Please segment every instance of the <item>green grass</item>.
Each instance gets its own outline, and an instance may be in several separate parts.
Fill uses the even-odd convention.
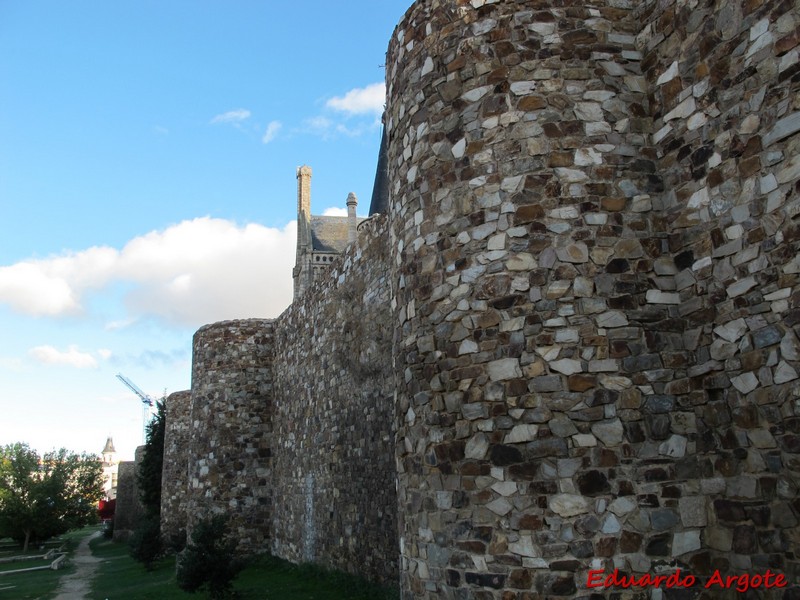
[[[395,591],[386,589],[349,574],[327,570],[314,565],[295,565],[273,557],[263,557],[242,572],[236,582],[236,589],[241,591],[245,599],[294,600],[399,600],[399,594]]]
[[[135,561],[130,557],[128,545],[100,537],[90,541],[90,547],[94,556],[102,559],[91,587],[93,598],[107,598],[111,600],[140,600],[144,598],[159,600],[185,599],[192,598],[197,600],[198,596],[184,592],[178,588],[175,578],[175,564],[174,557],[169,557],[157,563],[153,571],[147,571],[142,564]]]
[[[0,577],[0,598],[7,598],[17,600],[39,600],[47,598],[53,598],[61,577],[73,571],[75,567],[68,567],[62,570],[56,571],[48,570],[4,576]]]
[[[0,563],[0,572],[12,571],[20,569],[24,569],[36,567],[49,566],[55,558],[45,560],[40,558],[38,559],[31,558],[29,559],[5,563]]]
[[[309,565],[296,566],[272,557],[263,557],[251,563],[235,580],[234,587],[240,600],[396,600],[399,595],[349,575],[328,571]],[[127,545],[114,542],[98,537],[90,543],[94,555],[103,559],[92,587],[93,597],[114,600],[138,600],[145,598],[160,600],[189,599],[201,600],[206,594],[189,594],[179,589],[176,582],[174,557],[165,558],[150,572],[130,557]]]
[[[74,571],[74,566],[68,566],[57,571],[48,570],[0,576],[0,598],[12,598],[16,600],[42,600],[54,597],[61,578]],[[95,531],[97,527],[91,527],[67,533],[59,538],[63,542],[68,553],[74,550],[80,540]],[[26,568],[27,561],[5,565],[0,565],[5,570],[10,570],[18,568]],[[38,548],[32,549],[26,554],[33,555],[43,554]],[[38,565],[44,564],[44,561],[37,561]],[[22,554],[20,549],[15,554]],[[52,545],[48,545],[47,549],[51,549]]]

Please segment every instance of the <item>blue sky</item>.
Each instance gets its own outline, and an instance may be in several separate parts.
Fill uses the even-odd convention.
[[[312,166],[312,210],[317,215],[330,208],[343,209],[350,190],[360,198],[359,214],[368,210],[379,142],[385,53],[389,38],[411,0],[351,0],[347,2],[80,1],[75,2],[0,0],[0,407],[0,445],[24,440],[41,451],[63,446],[78,451],[99,452],[110,434],[122,458],[130,458],[141,439],[142,414],[139,400],[114,377],[120,371],[153,397],[190,387],[191,335],[200,325],[222,319],[277,316],[290,302],[295,236],[296,166]]]

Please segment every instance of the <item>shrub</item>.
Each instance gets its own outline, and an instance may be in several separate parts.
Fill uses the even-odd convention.
[[[143,563],[148,570],[152,570],[155,566],[155,562],[161,555],[163,549],[160,537],[160,527],[159,520],[151,516],[143,518],[131,536],[129,543],[131,556],[139,562]]]
[[[210,598],[215,600],[233,597],[232,586],[233,580],[244,566],[243,562],[235,557],[236,541],[230,538],[227,531],[227,516],[217,515],[210,519],[201,521],[195,527],[192,533],[190,542],[179,558],[177,573],[177,582],[180,588],[188,592],[195,592],[208,585]]]

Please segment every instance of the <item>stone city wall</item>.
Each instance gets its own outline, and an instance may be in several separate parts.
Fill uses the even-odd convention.
[[[719,569],[729,573],[763,573],[767,568],[781,570],[794,583],[800,578],[798,515],[800,384],[798,377],[800,306],[800,235],[798,185],[800,171],[800,73],[798,58],[800,15],[797,3],[756,1],[691,4],[676,2],[648,3],[637,9],[636,19],[647,24],[637,36],[650,96],[657,170],[665,186],[652,208],[669,235],[665,261],[657,262],[647,300],[670,304],[671,318],[650,343],[654,364],[639,384],[651,387],[662,408],[645,415],[642,428],[629,433],[646,442],[639,454],[651,508],[651,530],[624,528],[644,535],[632,548],[646,553],[648,569],[673,556],[702,576]]]
[[[138,473],[144,451],[144,445],[136,448],[134,461],[123,461],[119,463],[117,485],[117,493],[115,509],[113,540],[118,541],[126,541],[138,526],[144,512],[139,496]]]
[[[394,392],[391,347],[388,226],[386,218],[377,217],[361,225],[359,240],[297,301],[277,320],[228,321],[203,327],[195,334],[191,402],[183,396],[169,409],[165,453],[173,458],[165,463],[163,506],[174,508],[175,523],[166,510],[161,524],[170,531],[182,523],[190,529],[196,519],[219,513],[229,514],[241,550],[248,553],[269,552],[298,562],[311,561],[391,584],[397,580],[397,509],[394,474]],[[188,483],[180,483],[181,469],[188,474]]]
[[[397,507],[394,473],[394,385],[391,352],[392,338],[389,277],[390,272],[387,219],[379,216],[360,226],[359,244],[354,244],[275,322],[274,345],[273,485],[274,493],[272,550],[276,555],[298,562],[315,562],[384,582],[397,582]]]
[[[188,515],[187,510],[188,478],[188,452],[191,430],[191,391],[182,391],[170,394],[165,402],[166,416],[164,447],[164,457],[162,475],[161,506],[161,518],[160,525],[162,538],[167,541],[177,541],[185,538]]]
[[[578,3],[519,0],[420,0],[410,8],[392,36],[387,59],[388,215],[365,223],[359,242],[277,320],[234,321],[203,327],[195,338],[188,460],[188,516],[229,511],[245,551],[268,550],[297,562],[308,560],[390,582],[399,568],[403,598],[514,600],[587,597],[589,570],[652,574],[684,570],[702,581],[679,597],[698,598],[711,574],[784,573],[797,594],[800,497],[800,280],[800,135],[800,12],[795,1],[593,0]],[[783,597],[784,590],[758,592],[764,598]],[[714,590],[714,598],[733,598],[734,591]]]
[[[272,384],[272,352],[273,322],[268,320],[252,319],[222,322],[202,327],[194,336],[191,402],[191,428],[188,447],[188,535],[196,520],[224,513],[231,516],[230,527],[238,540],[240,551],[258,552],[269,550],[270,524],[273,483],[271,470],[273,393]]]
[[[771,566],[797,581],[797,451],[798,405],[796,333],[797,279],[797,116],[797,10],[788,2],[709,3],[685,2],[636,3],[614,2],[550,3],[430,0],[416,3],[395,31],[387,60],[387,124],[392,227],[396,246],[396,357],[400,424],[397,443],[403,592],[414,598],[485,598],[574,597],[585,594],[589,569],[646,573],[683,567],[705,577],[718,567],[735,574]]]

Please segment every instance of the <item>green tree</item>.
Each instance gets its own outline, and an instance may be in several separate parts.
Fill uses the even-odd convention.
[[[232,581],[244,567],[244,562],[236,557],[236,541],[231,537],[227,527],[228,517],[224,515],[217,515],[209,519],[199,521],[192,532],[191,540],[178,562],[176,576],[178,586],[191,594],[207,586],[211,600],[217,600],[233,597]]]
[[[41,541],[95,521],[97,517],[96,506],[102,495],[102,465],[98,457],[85,454],[76,454],[63,449],[48,453],[41,457],[26,444],[17,443],[0,448],[0,536],[9,536],[23,544],[23,550],[27,551],[29,543],[34,540]]]
[[[166,414],[165,397],[156,402],[156,412],[147,426],[146,442],[138,473],[139,496],[146,514],[151,517],[160,519],[163,459],[166,422]]]
[[[163,458],[166,420],[165,397],[156,403],[156,412],[147,426],[146,441],[141,462],[139,465],[137,477],[140,501],[144,509],[144,515],[138,523],[130,541],[131,556],[136,560],[143,563],[148,570],[153,568],[156,560],[162,553],[164,545],[160,533],[160,516]]]

